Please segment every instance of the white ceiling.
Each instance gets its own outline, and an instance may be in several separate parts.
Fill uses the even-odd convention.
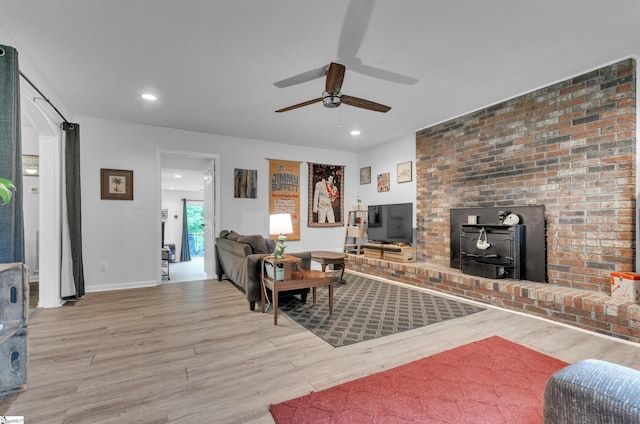
[[[204,192],[204,184],[205,170],[212,164],[210,159],[191,157],[166,153],[161,156],[161,190],[197,191]]]
[[[191,170],[185,169],[163,168],[161,170],[161,190],[199,191],[204,191],[204,171]]]
[[[640,52],[640,0],[561,0],[431,0],[351,0],[188,0],[0,0],[0,24],[24,57],[29,58],[54,92],[47,96],[61,102],[74,115],[91,116],[245,138],[352,151],[408,136],[418,129],[549,84]],[[343,105],[336,109],[325,109],[320,103],[277,115],[274,110],[319,97],[324,87],[324,78],[280,89],[272,83],[328,64],[335,60],[348,66],[342,92],[393,107],[386,115]],[[415,79],[414,85],[370,77],[353,71],[361,64]],[[151,91],[160,99],[152,105],[141,100],[140,93]],[[361,12],[374,5],[370,16],[346,14],[348,5]],[[355,127],[363,132],[356,138],[347,133]]]

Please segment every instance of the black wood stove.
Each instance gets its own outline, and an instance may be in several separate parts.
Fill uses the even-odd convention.
[[[522,250],[525,233],[525,225],[501,225],[463,224],[460,231],[460,256],[461,268],[464,273],[490,278],[506,278],[521,279],[521,268]],[[486,244],[480,247],[489,246],[485,248],[478,247],[478,240],[486,240]]]
[[[460,269],[467,274],[490,278],[504,278],[519,279],[540,282],[547,282],[546,243],[546,228],[545,209],[543,205],[531,205],[529,206],[514,206],[463,208],[454,208],[450,210],[451,248],[450,252],[451,266]],[[481,250],[478,246],[478,240],[483,229],[490,247]],[[518,222],[513,226],[504,218],[511,214],[518,216]]]

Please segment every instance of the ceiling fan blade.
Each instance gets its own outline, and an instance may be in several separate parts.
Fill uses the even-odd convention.
[[[366,65],[359,63],[354,63],[348,68],[352,71],[369,76],[374,78],[407,85],[412,85],[416,84],[419,80],[415,78],[397,73]]]
[[[356,57],[367,31],[375,3],[373,0],[351,0],[348,5],[340,35],[338,49],[338,58],[344,61],[348,64],[350,60]]]
[[[306,106],[323,101],[323,98],[319,98],[311,100],[301,103],[281,109],[274,111],[278,113],[279,113],[288,111]]]
[[[340,92],[344,78],[345,72],[345,66],[337,63],[332,62],[329,66],[327,73],[326,84],[326,92],[333,95],[338,95]]]
[[[325,76],[328,67],[324,66],[319,68],[304,72],[274,83],[275,87],[283,88],[313,80]]]
[[[344,95],[341,98],[341,103],[373,111],[385,113],[389,111],[391,107],[360,98]]]

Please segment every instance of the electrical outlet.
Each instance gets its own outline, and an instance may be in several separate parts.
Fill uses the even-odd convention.
[[[99,271],[102,272],[106,272],[108,269],[108,262],[101,262],[99,266]]]

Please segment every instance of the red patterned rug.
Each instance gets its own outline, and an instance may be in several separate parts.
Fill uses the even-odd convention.
[[[513,424],[542,423],[542,401],[545,384],[552,374],[568,364],[499,337],[493,336],[385,371],[275,405],[271,405],[270,410],[277,424],[324,423],[475,423],[506,423]]]

